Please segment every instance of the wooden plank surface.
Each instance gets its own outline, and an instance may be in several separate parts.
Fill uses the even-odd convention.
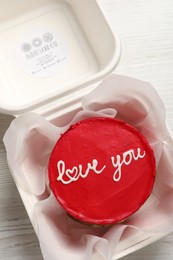
[[[173,133],[173,0],[99,0],[102,4],[105,11],[113,27],[119,34],[123,46],[122,57],[116,73],[127,75],[148,81],[154,86],[160,95],[165,105],[167,113],[167,122]],[[2,141],[0,143],[0,259],[5,260],[39,260],[43,259],[40,250],[39,243],[28,218],[13,180],[7,165],[5,150]],[[125,260],[156,260],[173,260],[173,235],[169,235],[163,239],[134,253],[123,258]],[[0,114],[0,140],[1,140],[13,117]]]

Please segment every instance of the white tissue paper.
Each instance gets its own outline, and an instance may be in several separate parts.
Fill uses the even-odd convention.
[[[8,163],[17,185],[21,189],[25,190],[29,195],[36,197],[36,203],[33,205],[32,214],[35,229],[38,236],[43,256],[45,260],[77,260],[102,259],[111,260],[116,259],[116,256],[120,249],[119,246],[124,237],[130,240],[134,230],[135,232],[152,233],[170,233],[173,229],[173,144],[165,122],[165,108],[158,94],[150,84],[139,80],[123,76],[111,75],[81,101],[81,109],[67,126],[61,127],[53,124],[37,114],[31,113],[24,114],[13,120],[4,137],[4,142],[7,152]],[[115,117],[123,120],[137,128],[146,138],[150,144],[154,152],[157,165],[157,172],[156,179],[152,194],[140,209],[134,214],[123,222],[112,226],[108,228],[104,227],[97,228],[79,223],[68,216],[64,210],[59,204],[50,190],[47,174],[47,167],[50,154],[60,135],[68,129],[70,125],[87,118],[88,117]]]

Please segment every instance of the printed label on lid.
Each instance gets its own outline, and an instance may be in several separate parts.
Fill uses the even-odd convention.
[[[58,72],[64,66],[68,59],[67,54],[67,49],[62,39],[58,35],[58,34],[49,29],[50,30],[44,30],[37,32],[35,32],[26,37],[26,35],[20,42],[17,51],[17,59],[20,66],[24,71],[34,77],[41,78],[52,76]]]

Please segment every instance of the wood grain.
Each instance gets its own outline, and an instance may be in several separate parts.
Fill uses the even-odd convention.
[[[121,61],[115,73],[127,75],[148,81],[154,86],[160,95],[165,105],[167,113],[167,122],[173,133],[173,0],[168,0],[100,0],[113,28],[117,31],[121,39],[123,48]],[[2,142],[2,138],[13,117],[0,114],[0,206],[0,259],[5,260],[32,260],[39,260],[43,259],[39,247],[39,243],[28,218],[19,195],[8,168],[6,160],[6,153]],[[173,235],[169,235],[163,239],[149,246],[121,259],[135,260],[139,259],[144,260],[169,260],[173,259]]]
[[[32,260],[39,260],[43,259],[40,250],[38,241],[33,229],[31,225],[18,192],[7,165],[6,159],[6,155],[2,140],[4,134],[11,121],[13,118],[10,116],[0,114],[0,170],[0,259],[7,260],[11,259],[18,260]]]

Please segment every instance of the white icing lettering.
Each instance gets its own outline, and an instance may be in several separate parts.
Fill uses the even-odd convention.
[[[65,162],[62,160],[58,161],[57,165],[57,169],[59,174],[57,181],[61,181],[64,184],[69,184],[72,182],[77,181],[80,177],[82,178],[86,178],[90,172],[91,171],[92,171],[96,174],[101,174],[104,170],[106,167],[106,165],[99,169],[99,162],[95,159],[93,159],[92,162],[87,164],[87,168],[83,173],[83,167],[80,163],[78,166],[75,166],[70,169],[66,169]],[[117,157],[112,156],[111,159],[112,166],[116,169],[113,175],[113,179],[115,182],[119,182],[121,178],[122,174],[122,166],[125,165],[129,166],[132,162],[132,160],[136,161],[145,157],[146,154],[145,151],[142,154],[140,148],[137,148],[136,153],[133,148],[123,153],[121,157],[118,153],[118,155],[115,156]]]
[[[77,167],[78,166],[75,166],[71,169],[67,169],[65,168],[65,164],[63,160],[58,161],[57,166],[57,170],[58,168],[59,175],[57,179],[57,181],[61,181],[64,184],[68,184],[79,179],[79,177],[84,178],[86,178],[91,170],[98,174],[102,173],[106,166],[104,165],[99,171],[98,168],[98,161],[95,159],[93,159],[92,162],[87,164],[87,168],[85,172],[83,173],[82,165],[81,164]],[[66,179],[64,178],[65,176],[66,178]]]
[[[133,158],[136,162],[139,158],[140,159],[144,158],[145,154],[145,150],[142,155],[140,152],[141,152],[140,148],[137,148],[137,153],[135,156],[135,153],[133,149],[127,151],[123,153],[122,160],[121,157],[122,156],[118,155],[116,157],[116,163],[115,161],[115,157],[111,157],[111,161],[114,168],[116,168],[116,171],[114,172],[113,179],[115,182],[119,182],[121,178],[122,174],[122,170],[121,169],[123,165],[129,165],[132,161]]]

